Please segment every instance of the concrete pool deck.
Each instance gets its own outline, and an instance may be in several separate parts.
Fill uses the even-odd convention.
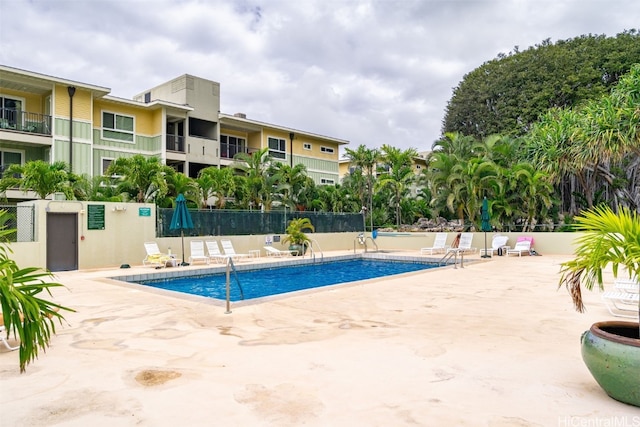
[[[498,257],[481,261],[476,254],[475,262],[456,269],[449,267],[310,292],[231,308],[229,315],[221,305],[118,285],[105,278],[124,274],[120,269],[57,273],[57,279],[69,289],[55,291],[55,300],[78,311],[66,314],[68,324],[58,327],[50,347],[20,375],[17,352],[0,349],[0,425],[7,426],[293,426],[400,426],[404,425],[531,426],[640,425],[640,409],[609,399],[592,378],[580,357],[580,335],[595,321],[612,319],[596,292],[585,294],[588,313],[575,313],[566,289],[557,290],[559,264],[570,256]],[[127,274],[150,269],[135,266]]]

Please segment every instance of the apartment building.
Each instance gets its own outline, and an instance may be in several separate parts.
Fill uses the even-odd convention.
[[[196,177],[200,170],[208,166],[225,167],[232,163],[234,155],[240,152],[251,153],[266,147],[277,161],[306,165],[309,174],[317,184],[331,184],[339,181],[338,163],[339,147],[349,141],[248,119],[244,114],[220,114],[220,83],[186,74],[127,99],[111,95],[109,88],[0,65],[0,172],[10,164],[38,160],[67,162],[75,174],[102,175],[114,159],[137,154],[159,157],[164,163],[191,177]],[[25,198],[25,194],[7,193],[8,198]]]
[[[412,159],[412,169],[416,175],[420,175],[426,170],[427,164],[427,159],[429,155],[430,151],[424,151],[417,153],[419,154]],[[339,160],[339,176],[341,181],[346,175],[353,173],[357,168],[349,159],[344,158]],[[381,173],[381,167],[383,170],[385,166],[377,163],[374,167],[374,174],[377,178]]]

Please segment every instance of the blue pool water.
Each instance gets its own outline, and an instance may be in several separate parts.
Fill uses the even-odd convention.
[[[410,262],[368,260],[356,259],[358,260],[338,261],[311,264],[244,271],[237,272],[237,276],[240,286],[236,283],[236,276],[231,272],[230,300],[235,301],[251,299],[337,284],[362,280],[433,268],[434,264]],[[219,299],[226,300],[226,274],[223,273],[205,276],[194,276],[172,279],[161,279],[138,282],[147,286]]]

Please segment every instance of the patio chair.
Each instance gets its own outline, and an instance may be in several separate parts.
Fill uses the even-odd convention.
[[[486,249],[481,247],[480,252],[481,255],[488,255],[492,257],[495,253],[499,253],[500,249],[507,246],[508,236],[497,235],[492,238],[492,246]]]
[[[147,255],[143,260],[143,266],[152,266],[157,268],[164,267],[170,265],[175,267],[180,260],[176,259],[175,256],[167,254],[161,252],[156,242],[145,242],[144,244]]]
[[[205,254],[204,244],[203,241],[198,240],[190,241],[190,253],[189,262],[190,264],[199,261],[209,264],[210,262],[210,257]]]
[[[609,290],[611,291],[606,291],[602,294],[602,298],[607,308],[612,315],[618,317],[638,319],[638,305],[640,297],[640,293],[634,292],[629,292],[622,290]]]
[[[251,257],[250,256],[249,254],[236,253],[236,252],[231,241],[229,240],[221,240],[220,242],[222,246],[222,250],[226,256],[230,257],[234,260],[239,259],[239,260]]]
[[[529,255],[533,242],[533,237],[522,236],[517,238],[516,243],[513,248],[507,249],[507,256],[513,254],[517,254],[520,258],[523,253]]]
[[[447,249],[446,243],[447,237],[447,232],[439,232],[435,234],[435,236],[433,245],[430,247],[425,247],[420,249],[421,256],[426,254],[431,255],[439,253],[445,253]]]
[[[618,278],[614,280],[614,285],[616,290],[624,291],[630,293],[640,293],[640,284],[636,278],[633,278]]]
[[[299,252],[295,250],[280,250],[271,246],[264,246],[267,256],[278,257],[291,256],[295,253],[296,254]]]
[[[205,243],[210,259],[220,263],[226,263],[226,259],[230,258],[221,252],[217,241],[213,240],[214,241],[205,241]]]
[[[446,253],[454,251],[459,253],[461,252],[466,254],[469,253],[473,253],[477,252],[477,248],[473,247],[472,248],[473,233],[468,232],[466,233],[461,233],[460,236],[459,242],[457,247],[448,248]]]
[[[9,350],[13,351],[18,349],[19,345],[15,346],[11,346],[8,341],[7,338],[7,331],[4,325],[0,325],[0,340],[5,347]]]

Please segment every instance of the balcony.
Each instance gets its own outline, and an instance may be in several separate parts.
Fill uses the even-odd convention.
[[[222,142],[220,144],[220,158],[225,159],[233,159],[235,155],[239,153],[252,154],[260,150],[257,148],[249,148],[243,145],[241,146],[235,144],[231,144]]]
[[[51,116],[42,114],[12,109],[0,108],[0,130],[23,132],[51,136]]]
[[[177,135],[167,134],[166,137],[166,151],[172,151],[176,152],[185,153],[185,137]]]

